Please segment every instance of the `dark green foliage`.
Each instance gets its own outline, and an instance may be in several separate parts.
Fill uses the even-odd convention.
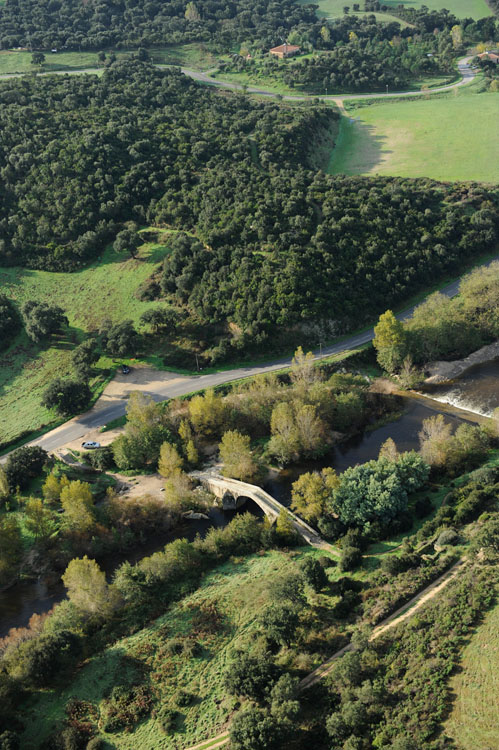
[[[81,644],[79,636],[69,631],[61,631],[54,635],[43,635],[38,638],[22,643],[7,656],[6,665],[9,673],[29,685],[34,687],[50,685],[53,681],[72,666],[81,653]]]
[[[265,653],[255,656],[239,652],[228,668],[225,675],[225,686],[228,692],[235,696],[243,696],[262,703],[267,699],[274,684],[280,678],[280,670],[274,663],[271,653]]]
[[[92,467],[93,468],[99,471],[104,471],[112,467],[114,463],[113,454],[112,450],[110,446],[106,446],[87,453],[86,458]]]
[[[423,486],[429,476],[429,468],[421,456],[414,452],[402,454],[397,461],[391,461],[385,458],[374,460],[349,468],[342,474],[340,487],[335,491],[332,504],[333,509],[346,525],[358,525],[369,531],[371,521],[378,521],[385,524],[398,517],[407,509],[408,493]],[[409,517],[406,524],[402,523],[402,528],[411,522]]]
[[[419,498],[416,502],[414,507],[414,511],[417,518],[423,518],[431,513],[434,508],[433,504],[428,496],[423,497],[425,498]]]
[[[438,730],[440,722],[447,715],[451,689],[448,680],[459,659],[462,648],[473,629],[473,625],[492,601],[494,594],[489,571],[481,571],[475,568],[465,573],[441,592],[439,598],[428,604],[422,612],[372,644],[366,643],[358,652],[347,654],[339,660],[331,677],[331,685],[335,687],[332,699],[334,710],[326,722],[335,749],[346,747],[342,743],[348,737],[353,737],[360,747],[384,747],[402,750],[410,749],[441,750],[442,746]]]
[[[122,4],[113,1],[101,7],[90,4],[82,4],[75,0],[63,0],[55,13],[47,0],[40,3],[33,0],[21,0],[17,3],[0,6],[0,41],[2,48],[31,45],[45,49],[58,48],[98,50],[114,47],[139,47],[139,60],[147,57],[146,47],[168,44],[211,41],[227,45],[235,41],[258,37],[267,48],[303,21],[312,24],[317,22],[313,9],[295,4],[292,0],[282,0],[257,6],[249,0],[240,0],[227,4],[221,0],[194,3],[194,13],[186,14],[186,3],[175,0],[166,4],[152,5],[142,0],[132,4]]]
[[[361,550],[357,547],[348,546],[342,549],[339,565],[340,571],[349,571],[353,570],[361,564],[362,558],[362,554]]]
[[[156,718],[160,725],[161,729],[165,734],[169,734],[173,731],[178,714],[176,710],[163,706],[157,713]]]
[[[27,335],[35,342],[39,342],[45,337],[59,331],[64,324],[68,325],[68,321],[63,311],[60,307],[43,302],[27,301],[21,306],[21,311]]]
[[[151,326],[151,327],[155,333],[161,330],[165,330],[170,332],[174,332],[179,321],[179,315],[173,309],[164,307],[162,308],[151,308],[145,311],[141,316],[141,323]]]
[[[298,606],[303,606],[306,601],[304,593],[304,577],[298,572],[280,574],[272,581],[269,587],[269,596],[277,602],[287,600]]]
[[[98,360],[100,356],[94,339],[89,338],[74,349],[71,355],[71,359],[73,366],[78,374],[80,374],[84,379],[88,379],[92,367]]]
[[[21,329],[21,321],[13,302],[4,295],[0,294],[0,350],[1,350],[7,347],[12,339]]]
[[[139,342],[139,338],[137,333],[131,320],[125,320],[110,327],[103,335],[102,343],[105,349],[115,356],[123,357],[136,355]]]
[[[265,636],[271,644],[281,645],[290,645],[294,638],[299,622],[299,617],[296,604],[289,602],[284,601],[274,603],[268,606],[259,618]]]
[[[336,117],[329,107],[291,107],[208,91],[175,71],[158,71],[148,64],[134,61],[111,65],[101,78],[68,77],[3,82],[0,88],[1,166],[16,154],[16,167],[5,167],[6,190],[0,221],[5,241],[1,262],[70,270],[94,257],[116,231],[117,222],[131,219],[190,231],[189,235],[176,234],[164,266],[162,289],[174,304],[195,314],[203,324],[235,322],[244,333],[213,356],[226,357],[242,348],[263,348],[276,326],[291,326],[307,320],[336,322],[338,331],[361,323],[420,288],[495,245],[495,218],[486,227],[472,223],[473,214],[496,200],[496,188],[480,186],[444,186],[425,180],[331,176],[309,171],[309,151]],[[120,356],[135,354],[136,343],[118,344],[109,349]],[[351,406],[344,396],[338,405],[338,419],[345,421]],[[56,175],[46,186],[46,174]],[[37,107],[38,96],[46,106]]]
[[[24,446],[13,451],[9,456],[5,465],[5,470],[10,489],[13,491],[18,487],[22,489],[28,485],[31,479],[39,475],[48,457],[47,451],[38,446]]]
[[[124,229],[118,233],[113,244],[113,249],[117,252],[121,253],[124,251],[128,252],[133,258],[136,257],[138,247],[142,244],[142,240],[139,234],[135,231],[131,229]]]
[[[21,750],[20,739],[18,735],[14,731],[7,730],[0,734],[0,750]]]
[[[229,732],[231,747],[234,750],[279,750],[282,746],[282,729],[278,723],[268,711],[257,708],[247,708],[237,713],[232,721]]]
[[[69,416],[83,411],[88,407],[91,397],[91,392],[87,382],[81,381],[58,378],[50,384],[43,394],[42,405],[49,409],[55,409],[57,413],[63,416]]]
[[[326,586],[329,582],[323,566],[317,558],[307,557],[301,562],[300,567],[307,583],[317,592]]]
[[[190,693],[186,691],[181,689],[176,692],[174,696],[174,701],[177,706],[182,707],[186,707],[192,704],[194,700],[194,696]]]

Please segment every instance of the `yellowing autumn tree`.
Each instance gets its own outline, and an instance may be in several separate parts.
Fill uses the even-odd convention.
[[[62,579],[67,590],[70,601],[79,609],[88,614],[108,615],[118,603],[119,598],[113,587],[107,584],[104,572],[100,568],[96,561],[85,556],[81,558],[75,558],[68,565]]]
[[[167,478],[174,474],[178,473],[182,470],[183,460],[179,454],[175,446],[165,441],[161,446],[158,464],[158,471],[163,477]]]
[[[377,358],[380,365],[388,372],[393,373],[400,367],[406,354],[406,334],[402,324],[395,316],[391,310],[388,310],[380,316],[378,324],[374,328],[375,336],[373,340],[373,345],[377,351]]]
[[[250,437],[235,431],[226,431],[219,446],[221,460],[224,464],[223,471],[224,475],[244,481],[249,481],[254,478],[258,471],[258,466],[253,456],[250,446]]]

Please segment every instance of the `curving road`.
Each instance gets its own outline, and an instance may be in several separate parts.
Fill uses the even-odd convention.
[[[468,84],[474,79],[476,74],[470,65],[470,61],[474,56],[468,56],[458,61],[458,70],[461,77],[454,83],[425,90],[406,91],[389,93],[375,93],[337,94],[325,95],[312,93],[303,95],[285,95],[281,98],[288,101],[308,101],[315,99],[340,103],[356,99],[379,99],[405,97],[420,96],[448,91]],[[248,93],[274,98],[281,97],[278,93],[273,92],[257,87],[248,86],[244,87],[240,84],[213,78],[207,73],[181,67],[181,71],[186,75],[197,81],[214,87],[238,91],[244,90]],[[87,68],[78,70],[63,70],[38,73],[37,76],[62,75],[102,74],[104,68]],[[22,77],[26,75],[32,75],[32,73],[14,73],[0,75],[0,80]],[[177,66],[159,64],[154,67],[161,69],[166,69]]]
[[[291,365],[291,357],[285,357],[259,366],[237,368],[215,373],[185,377],[174,374],[150,395],[157,401],[167,400],[195,391],[243,378],[278,370]],[[47,450],[52,451],[123,415],[125,411],[125,403],[114,403],[108,407],[90,411],[47,433],[29,444],[41,446]],[[321,96],[317,98],[339,102],[353,99],[394,98],[404,96],[416,96],[447,91],[470,83],[476,75],[469,64],[471,57],[465,57],[457,63],[462,78],[455,83],[426,91],[413,91],[382,94],[358,94]],[[372,340],[375,332],[371,329],[355,334],[314,353],[317,359],[353,349]],[[210,78],[206,73],[182,68],[183,72],[198,81],[221,88],[241,90],[241,85]],[[440,290],[449,297],[456,296],[460,281],[455,281]],[[57,71],[58,74],[67,74],[101,73],[102,69],[91,68],[77,71]],[[278,97],[275,93],[248,86],[247,92],[272,97]],[[400,320],[405,320],[413,315],[414,305],[397,316]],[[307,96],[284,96],[285,100],[308,100],[316,97],[312,94]],[[0,75],[4,79],[23,76],[23,74]],[[43,73],[42,75],[52,75],[55,73]],[[156,66],[162,68],[170,66]]]
[[[147,391],[155,401],[166,400],[242,378],[249,377],[282,369],[291,365],[291,357],[287,356],[261,365],[235,368],[227,370],[203,375],[183,376],[172,373],[170,378],[156,388],[154,392]],[[125,414],[126,402],[122,401],[108,407],[90,411],[73,419],[29,444],[41,446],[49,452],[57,449],[99,427]],[[367,330],[352,335],[314,352],[315,358],[319,359],[353,349],[372,340],[375,332],[372,327]],[[460,280],[456,280],[441,289],[442,294],[452,297],[458,293]],[[415,304],[397,315],[398,319],[405,321],[413,315]],[[499,260],[497,256],[483,265]]]
[[[363,93],[349,94],[337,94],[325,95],[312,93],[304,95],[284,95],[281,99],[289,101],[309,101],[317,98],[324,101],[342,102],[357,99],[377,99],[419,96],[448,91],[471,83],[476,75],[469,63],[474,56],[468,56],[458,61],[458,70],[461,77],[454,83],[425,90],[421,90],[387,93],[377,93],[367,94]],[[274,98],[279,98],[279,94],[257,87],[250,86],[244,87],[240,84],[213,78],[207,73],[181,67],[182,72],[195,80],[215,87],[240,91],[244,90],[248,93]],[[158,65],[159,68],[166,68],[171,66]]]

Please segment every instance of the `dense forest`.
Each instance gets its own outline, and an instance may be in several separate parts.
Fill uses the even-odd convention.
[[[134,61],[113,64],[100,79],[91,76],[5,81],[0,90],[2,140],[0,158],[4,189],[0,211],[1,263],[68,271],[98,255],[127,219],[186,230],[197,236],[178,234],[164,266],[162,293],[206,322],[233,321],[258,344],[274,324],[289,327],[311,319],[329,321],[336,331],[362,321],[432,281],[436,276],[495,246],[498,189],[472,185],[445,186],[426,180],[332,177],[309,169],[310,150],[338,116],[322,105],[294,107],[209,91],[175,71],[159,71],[150,64]]]
[[[266,50],[291,34],[302,45],[310,44],[319,49],[332,49],[342,38],[345,26],[355,30],[362,21],[354,16],[326,23],[327,33],[323,32],[324,20],[316,18],[316,4],[299,4],[291,0],[263,0],[256,4],[248,0],[214,0],[199,2],[176,0],[160,3],[130,0],[114,0],[104,3],[96,0],[86,3],[70,0],[7,0],[0,8],[0,50],[21,46],[37,49],[76,49],[85,50],[142,46],[150,47],[192,42],[209,42],[228,52],[236,42],[256,43]],[[388,24],[392,31],[406,37],[414,35],[414,26],[419,34],[431,34],[436,30],[450,29],[457,23],[462,23],[468,37],[493,38],[495,26],[494,19],[488,18],[475,22],[470,18],[458,19],[446,10],[432,11],[421,9],[395,9],[396,14],[412,26],[401,30],[398,24]]]
[[[210,0],[196,3],[183,0],[170,0],[160,3],[130,0],[110,0],[104,3],[96,0],[83,4],[77,0],[8,0],[0,9],[0,47],[5,48],[31,45],[36,48],[97,49],[118,46],[150,46],[200,41],[213,41],[225,46],[249,36],[255,37],[270,45],[300,24],[312,24],[316,22],[315,5],[298,5],[292,0],[262,0],[257,4],[249,0]]]

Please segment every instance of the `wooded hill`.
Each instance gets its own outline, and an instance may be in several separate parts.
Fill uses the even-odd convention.
[[[188,231],[196,237],[179,234],[165,263],[162,292],[207,322],[234,321],[254,343],[262,343],[273,325],[288,326],[312,319],[334,321],[337,330],[365,321],[448,271],[460,272],[463,263],[495,247],[499,190],[473,184],[450,186],[424,180],[331,177],[309,169],[310,151],[338,116],[325,106],[294,107],[206,90],[176,71],[160,71],[148,64],[137,61],[113,64],[101,77],[75,77],[4,81],[0,89],[1,167],[5,187],[0,208],[1,262],[55,270],[71,270],[98,255],[127,219]]]

